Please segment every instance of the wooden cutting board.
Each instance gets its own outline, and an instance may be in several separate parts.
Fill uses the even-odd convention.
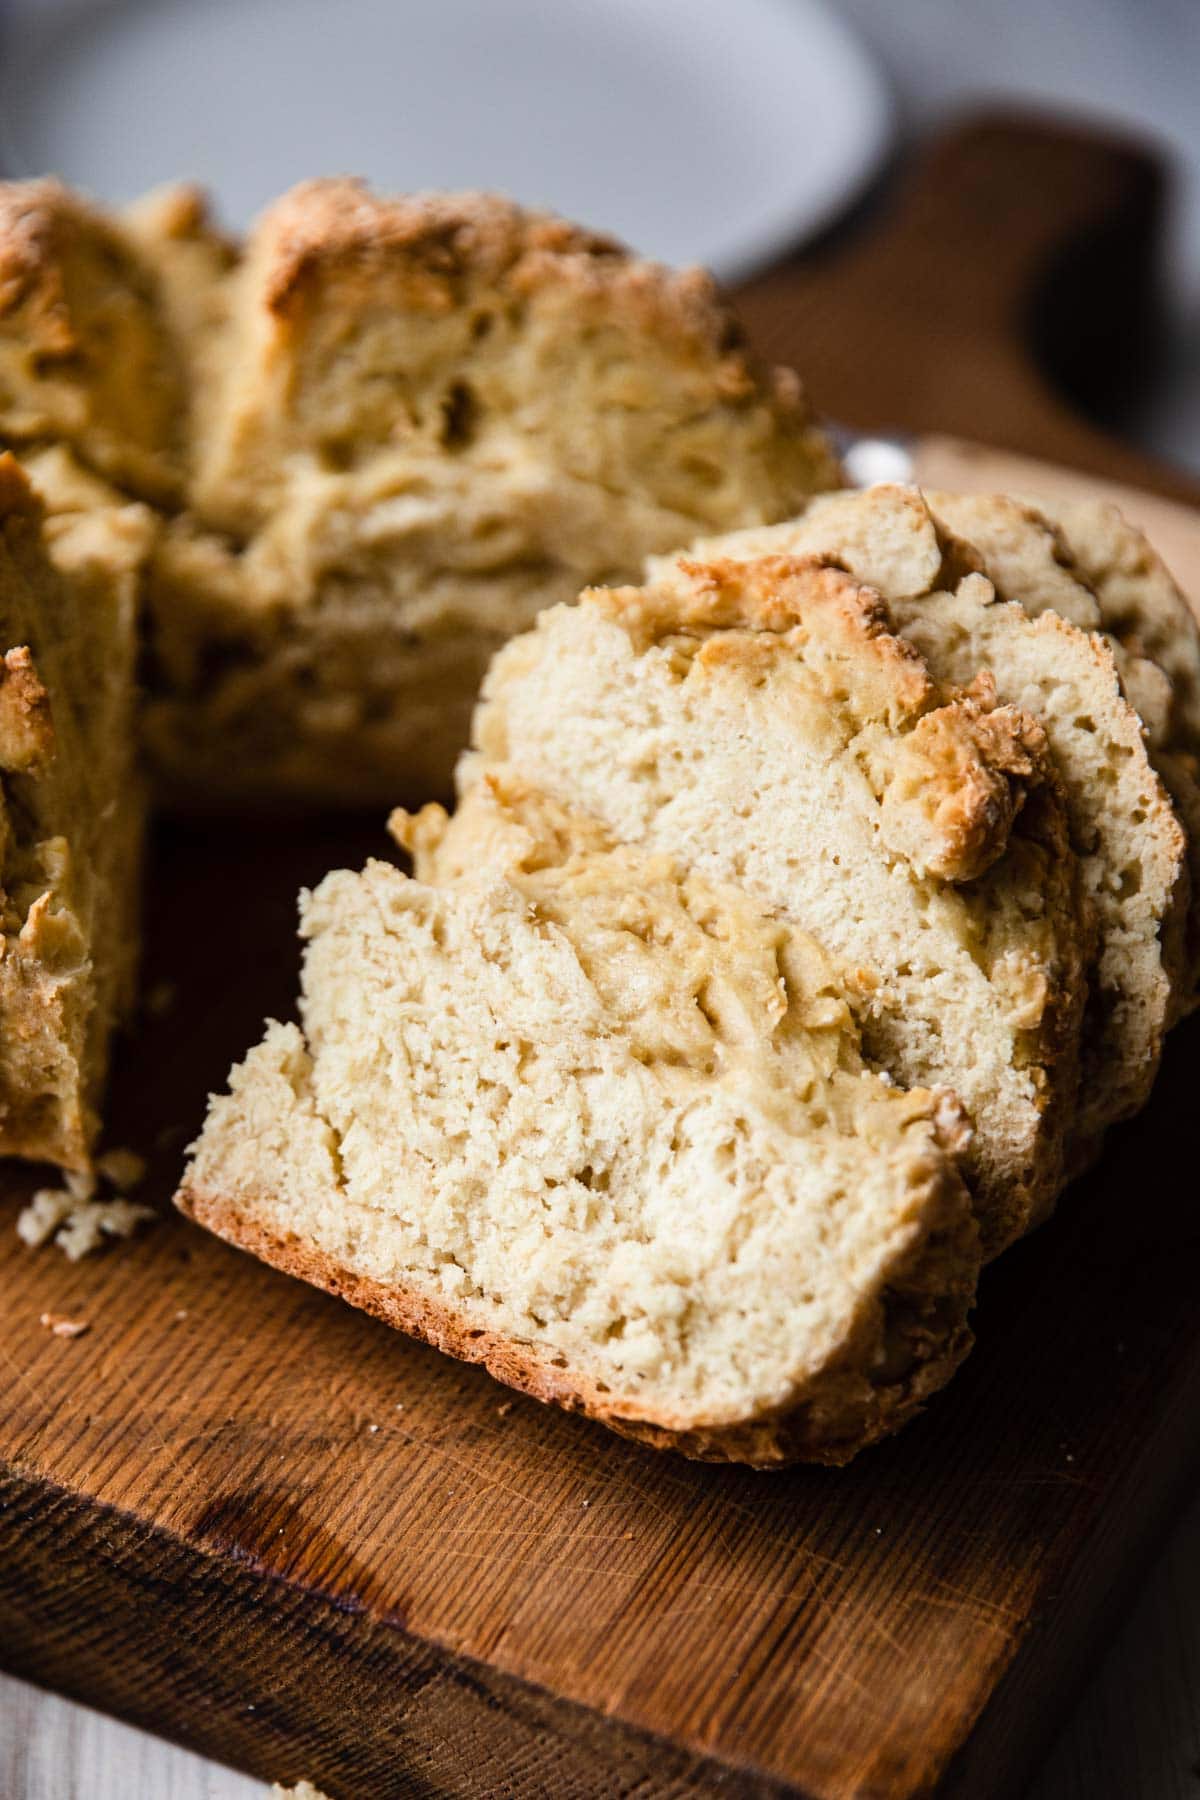
[[[136,1243],[80,1266],[22,1248],[10,1226],[35,1178],[6,1171],[0,1210],[0,1663],[267,1777],[313,1779],[339,1800],[424,1796],[782,1795],[900,1798],[939,1790],[980,1797],[1018,1788],[1148,1552],[1200,1450],[1200,1329],[1192,1107],[1200,1026],[1176,1032],[1154,1101],[1064,1202],[1058,1218],[984,1277],[973,1358],[919,1423],[846,1470],[758,1474],[660,1457],[538,1406],[167,1218]],[[1085,264],[1106,244],[1126,314],[1141,304],[1120,258],[1149,231],[1155,174],[1137,154],[1033,128],[987,123],[944,139],[869,230],[756,284],[746,303],[759,337],[809,370],[818,402],[856,424],[983,437],[1184,497],[1187,485],[1116,449],[1053,396],[1015,329],[1035,319],[1040,280],[1071,235]],[[288,1012],[296,986],[295,891],[336,864],[389,853],[380,820],[299,827],[162,826],[152,847],[147,988],[170,982],[173,1004],[149,1017],[117,1070],[110,1141],[151,1155],[150,1194],[166,1203],[205,1100],[269,1012]],[[86,1336],[60,1340],[38,1324],[45,1311],[88,1320]],[[940,480],[961,449],[932,441],[919,448]],[[1192,521],[1169,514],[1185,550]],[[1096,369],[1073,369],[1080,394]]]

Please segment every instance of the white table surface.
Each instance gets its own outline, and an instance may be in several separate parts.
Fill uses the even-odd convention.
[[[1147,430],[1157,446],[1200,467],[1200,362],[1195,325],[1200,315],[1200,109],[1195,100],[1200,58],[1200,6],[1193,0],[1024,0],[974,8],[949,0],[842,0],[846,10],[874,42],[889,67],[908,117],[924,118],[987,92],[1095,107],[1157,134],[1179,157],[1182,181],[1174,259],[1178,318],[1193,329],[1169,391],[1160,396]],[[1129,1617],[1031,1789],[1029,1800],[1196,1800],[1200,1792],[1200,1501],[1182,1517]],[[262,1785],[62,1701],[0,1676],[0,1800],[262,1800]]]

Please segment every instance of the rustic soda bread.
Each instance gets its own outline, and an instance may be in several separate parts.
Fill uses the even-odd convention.
[[[1148,756],[1141,720],[1123,693],[1114,650],[1126,675],[1140,673],[1131,653],[1067,621],[1100,622],[1094,595],[1081,582],[1049,524],[1026,506],[1002,496],[924,496],[911,487],[883,486],[864,492],[816,499],[795,522],[700,545],[701,554],[761,555],[770,551],[828,556],[885,594],[892,619],[941,681],[965,685],[983,669],[994,680],[999,697],[1036,716],[1043,726],[1066,795],[1070,828],[1099,931],[1084,1023],[1081,1090],[1073,1136],[1087,1147],[1107,1125],[1136,1111],[1148,1095],[1187,972],[1184,939],[1188,893],[1185,834]],[[1139,684],[1146,692],[1159,669],[1148,666]]]
[[[1107,633],[1125,691],[1144,723],[1150,757],[1187,827],[1191,894],[1186,933],[1186,972],[1175,993],[1175,1012],[1190,1010],[1200,996],[1200,685],[1200,628],[1188,603],[1146,538],[1111,503],[1085,500],[1067,503],[939,494],[932,498],[940,518],[982,552],[995,587],[1002,598],[1018,599],[1035,616],[1052,609],[1084,629]]]
[[[393,804],[399,795],[446,789],[486,660],[505,638],[588,581],[633,578],[647,553],[677,548],[698,534],[787,517],[810,492],[837,484],[837,465],[791,373],[758,368],[706,275],[667,271],[575,226],[483,194],[379,199],[355,181],[307,182],[267,212],[242,253],[214,230],[194,189],[160,191],[119,219],[105,217],[54,181],[0,186],[0,442],[20,452],[63,445],[83,468],[165,508],[147,585],[146,740],[166,786],[189,801]]]
[[[112,1028],[130,1002],[136,951],[136,911],[142,820],[141,795],[133,764],[134,728],[135,590],[151,531],[143,508],[129,505],[47,520],[58,568],[47,558],[41,505],[12,456],[0,456],[0,968],[0,1151],[86,1170],[90,1164]]]
[[[916,649],[894,633],[882,596],[828,560],[771,555],[672,561],[646,587],[588,591],[575,608],[555,607],[495,659],[476,720],[477,753],[462,769],[467,796],[450,830],[451,854],[475,855],[474,789],[481,772],[507,769],[600,820],[619,840],[676,856],[707,879],[734,881],[768,909],[802,926],[875,985],[862,1018],[865,1055],[905,1086],[947,1084],[963,1099],[975,1131],[968,1162],[989,1254],[1044,1215],[1062,1179],[1064,1141],[1076,1099],[1078,1039],[1090,935],[1089,912],[1042,726],[1021,708],[998,704],[987,676],[963,690],[940,683]]]
[[[792,375],[755,369],[706,276],[669,274],[578,228],[482,194],[381,200],[356,183],[333,180],[302,185],[266,214],[224,287],[227,323],[208,338],[216,372],[195,416],[190,509],[165,537],[151,597],[162,692],[147,716],[152,750],[181,788],[386,804],[400,792],[445,787],[489,655],[546,604],[573,596],[583,582],[632,575],[647,552],[681,545],[698,531],[783,517],[809,492],[836,481],[836,468]]]
[[[182,363],[163,317],[154,273],[115,224],[55,179],[0,184],[0,441],[16,451],[32,445],[59,444],[69,447],[85,465],[137,496],[158,502],[178,498],[183,470],[186,399]]]
[[[332,874],[303,903],[303,1027],[274,1023],[212,1104],[178,1203],[221,1236],[541,1398],[588,1413],[633,1437],[695,1456],[770,1465],[801,1458],[838,1463],[905,1420],[950,1374],[970,1344],[965,1321],[980,1261],[976,1225],[954,1160],[964,1125],[951,1095],[900,1089],[862,1065],[842,974],[813,941],[730,887],[714,885],[664,856],[612,844],[600,828],[521,788],[486,788],[492,859],[437,888],[381,863]],[[415,828],[427,853],[444,820],[429,809]]]

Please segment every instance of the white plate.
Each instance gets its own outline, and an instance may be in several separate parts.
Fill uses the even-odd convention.
[[[891,124],[889,98],[875,66],[838,16],[819,0],[121,0],[8,0],[0,83],[6,174],[57,172],[108,200],[123,200],[168,177],[191,176],[212,189],[228,222],[242,226],[266,201],[302,176],[345,171],[364,174],[383,189],[489,187],[584,220],[670,262],[704,262],[727,278],[738,276],[828,222],[864,182],[884,151]]]

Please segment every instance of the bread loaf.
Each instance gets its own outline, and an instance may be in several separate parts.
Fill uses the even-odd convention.
[[[1165,1034],[1190,978],[1185,943],[1189,892],[1186,836],[1152,762],[1141,720],[1123,693],[1122,680],[1135,684],[1148,708],[1161,671],[1094,629],[1102,623],[1098,604],[1048,521],[1026,505],[1003,496],[923,496],[914,489],[881,485],[864,493],[818,498],[792,523],[701,545],[700,554],[758,555],[772,551],[828,556],[884,592],[895,625],[942,682],[966,684],[984,671],[1002,700],[1022,708],[1040,721],[1066,798],[1071,838],[1080,860],[1097,930],[1083,1031],[1082,1081],[1073,1135],[1080,1148],[1090,1147],[1106,1126],[1136,1110],[1145,1101],[1156,1073]]]
[[[44,520],[42,506],[12,456],[2,455],[0,470],[0,1154],[19,1155],[83,1171],[91,1165],[113,1026],[132,1002],[143,807],[134,762],[135,588],[152,529],[143,508],[133,505]],[[51,535],[60,570],[47,558],[46,537]]]
[[[356,181],[306,182],[266,212],[243,251],[216,232],[195,189],[161,191],[116,220],[51,181],[0,185],[0,441],[24,457],[50,445],[69,450],[81,468],[161,507],[162,530],[147,574],[144,736],[164,794],[190,805],[389,805],[448,788],[481,676],[493,651],[540,610],[592,581],[633,578],[647,553],[679,547],[699,533],[782,518],[839,475],[794,375],[758,366],[707,275],[666,271],[583,229],[484,194],[379,199]]]
[[[495,659],[476,720],[476,753],[462,769],[468,795],[447,839],[474,836],[470,789],[482,772],[508,770],[601,821],[619,840],[675,856],[708,879],[735,881],[771,912],[809,929],[828,952],[865,971],[876,987],[862,1024],[865,1054],[904,1086],[947,1085],[959,1095],[975,1127],[968,1167],[977,1195],[986,1250],[993,1253],[1043,1215],[1062,1182],[1064,1146],[1077,1096],[1079,1031],[1092,926],[1077,859],[1069,844],[1065,806],[1041,725],[1021,708],[999,704],[987,677],[964,689],[940,682],[923,657],[897,634],[882,596],[828,560],[734,552],[664,563],[646,587],[586,592],[577,607],[555,607]]]
[[[980,1258],[975,1220],[954,1159],[963,1131],[959,1107],[947,1094],[905,1092],[862,1066],[844,975],[812,940],[727,886],[716,886],[662,856],[611,844],[602,830],[523,788],[486,787],[493,859],[435,889],[380,863],[330,875],[304,903],[304,1026],[272,1024],[212,1107],[179,1196],[183,1209],[223,1237],[546,1400],[588,1413],[628,1435],[695,1456],[771,1465],[801,1458],[837,1463],[901,1423],[949,1376],[970,1343],[965,1321]],[[427,813],[418,828],[428,854],[439,823]]]

